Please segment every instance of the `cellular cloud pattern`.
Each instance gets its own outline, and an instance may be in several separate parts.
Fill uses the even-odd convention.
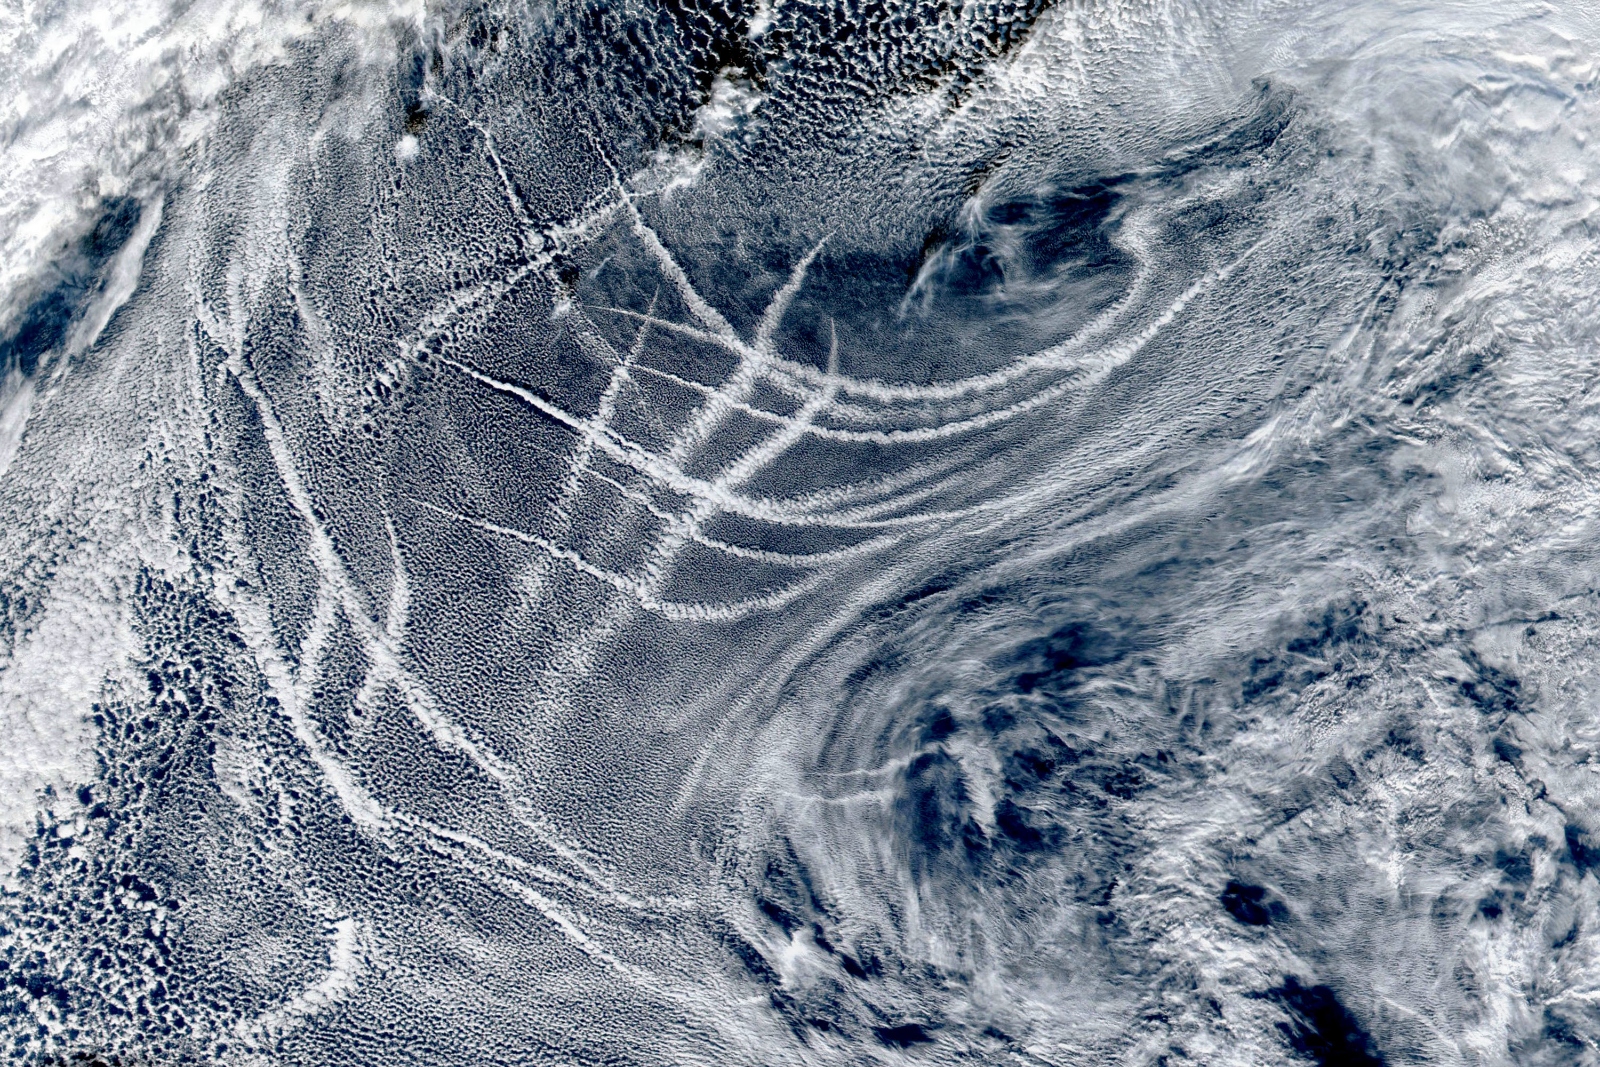
[[[1166,1065],[1570,1065],[1600,1063],[1600,154],[1600,19],[1584,3],[1093,0],[586,0],[323,4],[321,0],[69,1],[5,9],[0,292],[0,1059],[48,1065]]]

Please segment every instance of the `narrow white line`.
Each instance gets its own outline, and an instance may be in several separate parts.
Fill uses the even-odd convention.
[[[506,537],[536,548],[550,556],[632,598],[645,610],[678,621],[713,622],[737,621],[757,612],[779,609],[822,583],[823,575],[814,576],[762,596],[727,602],[679,602],[660,599],[650,584],[595,565],[573,551],[530,533],[457,513],[419,499],[412,499],[415,504],[447,518],[495,535]]]
[[[704,326],[725,342],[738,343],[737,335],[729,322],[696,291],[686,273],[667,249],[653,229],[646,224],[633,201],[624,192],[624,202],[632,220],[634,232],[657,261],[658,267],[673,284],[688,308]]]
[[[467,737],[439,711],[431,693],[409,676],[388,636],[374,622],[349,578],[329,535],[317,519],[311,498],[300,478],[283,429],[269,400],[241,352],[242,346],[224,346],[229,355],[223,365],[255,407],[262,424],[263,435],[292,507],[302,520],[311,542],[311,558],[322,578],[337,593],[343,612],[362,639],[363,648],[374,667],[394,682],[413,715],[439,745],[460,751],[495,779],[504,782],[514,777],[511,771]]]
[[[753,341],[753,347],[764,355],[773,352],[773,339],[787,311],[803,284],[810,266],[822,249],[828,238],[824,236],[796,263],[784,285],[774,294],[764,312]]]

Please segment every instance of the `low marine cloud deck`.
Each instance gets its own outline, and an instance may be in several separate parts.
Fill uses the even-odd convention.
[[[1600,235],[1600,25],[1573,4],[875,3],[560,0],[395,6],[128,2],[18,13],[7,68],[0,271],[0,1043],[6,1063],[68,1065],[892,1064],[1139,1065],[1574,1065],[1600,1062]]]

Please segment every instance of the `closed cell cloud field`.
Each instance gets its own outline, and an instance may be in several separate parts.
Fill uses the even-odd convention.
[[[1600,1059],[1600,9],[1586,2],[1235,0],[4,0],[0,18],[0,1062],[27,1067],[1004,1065],[1008,1067],[1577,1067]]]

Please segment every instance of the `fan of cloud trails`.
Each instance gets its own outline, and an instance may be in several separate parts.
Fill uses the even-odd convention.
[[[9,1044],[20,1055],[100,1050],[175,1062],[477,1062],[489,1058],[745,1063],[987,1058],[1032,1062],[1567,1062],[1588,1053],[1593,849],[1588,805],[1592,315],[1589,28],[1534,9],[1257,5],[1227,12],[1122,3],[924,27],[883,19],[880,48],[840,56],[804,6],[666,17],[588,8],[441,13],[412,37],[348,14],[262,21],[277,36],[149,171],[98,162],[138,123],[178,113],[102,63],[129,119],[70,159],[127,218],[78,248],[77,287],[34,363],[75,367],[19,430],[5,482],[10,592],[4,686],[20,723],[17,829],[37,819],[8,895]],[[179,41],[195,8],[145,39]]]

